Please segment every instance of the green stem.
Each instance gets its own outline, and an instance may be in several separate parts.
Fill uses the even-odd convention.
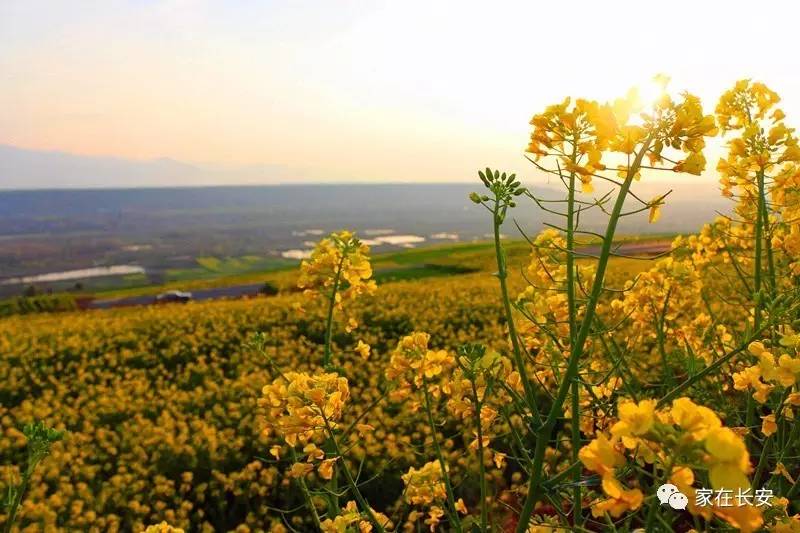
[[[657,407],[662,407],[668,402],[672,400],[695,383],[707,375],[715,371],[732,358],[747,349],[750,343],[758,339],[767,326],[763,326],[757,330],[743,343],[735,349],[716,360],[699,372],[691,376],[663,396],[658,402]]]
[[[440,467],[445,486],[448,503],[448,514],[455,530],[460,533],[462,530],[455,505],[455,501],[452,486],[447,468],[436,433],[436,427],[433,418],[429,393],[427,379],[423,377],[423,387],[425,402],[425,407],[429,425],[431,429],[434,448]]]
[[[514,426],[506,408],[502,408],[501,412],[509,428],[509,430],[517,446],[519,453],[526,462],[531,462],[531,459],[519,433]]]
[[[648,532],[653,531],[652,527],[656,516],[659,505],[654,502],[649,509],[644,530]],[[670,477],[673,465],[674,465],[674,459],[672,456],[668,462],[662,476],[653,484],[653,489],[659,486]],[[653,499],[657,501],[657,497],[653,496]]]
[[[349,487],[360,508],[367,516],[380,533],[385,533],[384,525],[379,522],[371,508],[361,493],[347,465],[331,426],[324,412],[320,411],[324,422],[329,439],[333,446],[335,451],[341,462],[341,470],[344,474]]]
[[[763,169],[759,173],[758,180],[759,178],[760,204],[760,215],[762,219],[762,224],[764,236],[764,246],[766,251],[767,261],[767,271],[770,293],[773,298],[777,287],[777,280],[775,267],[774,256],[771,244],[771,235],[767,199],[767,192],[765,184],[765,175]]]
[[[544,424],[538,433],[527,497],[521,511],[516,533],[525,533],[539,495],[543,473],[543,464],[546,447],[550,441],[561,409],[577,372],[578,362],[583,353],[583,346],[590,332],[598,302],[603,289],[605,275],[611,253],[612,242],[623,206],[634,177],[639,170],[643,158],[652,140],[652,136],[648,136],[637,155],[622,184],[611,213],[604,237],[593,283],[586,306],[585,313],[575,341],[571,346],[571,352],[567,367],[554,400]]]
[[[752,479],[752,487],[758,488],[760,484],[762,474],[767,464],[769,456],[771,452],[773,443],[773,435],[766,438],[758,463]]]
[[[582,463],[579,461],[573,463],[568,467],[564,470],[560,472],[546,481],[545,484],[549,487],[554,487],[563,479],[573,474],[575,470],[580,471],[582,467]]]
[[[497,276],[499,280],[503,305],[513,350],[514,361],[520,376],[524,389],[526,402],[533,416],[538,420],[539,414],[532,385],[528,378],[525,364],[514,321],[507,285],[507,269],[503,251],[500,240],[500,228],[502,223],[500,216],[499,198],[495,197],[493,213],[493,224],[495,251],[498,271]]]
[[[800,477],[797,478],[794,483],[787,493],[785,494],[785,498],[786,498],[791,501],[793,500],[800,490]]]
[[[665,333],[666,327],[666,317],[668,312],[671,293],[672,289],[669,289],[665,297],[664,304],[659,312],[653,304],[652,308],[656,322],[657,330],[657,338],[658,346],[663,368],[664,383],[666,386],[665,391],[673,386],[673,380],[672,369],[668,363],[666,348],[666,337]]]
[[[323,364],[324,368],[328,369],[330,363],[332,352],[332,340],[333,320],[336,298],[341,280],[341,275],[343,264],[347,254],[347,250],[342,250],[342,256],[338,265],[330,298],[327,313]]]
[[[341,281],[341,273],[348,249],[341,250],[342,256],[337,267],[337,269],[327,311],[326,328],[324,343],[324,349],[323,366],[326,370],[330,368],[332,355],[332,343],[333,321],[336,299]],[[338,513],[339,509],[338,492],[338,482],[337,467],[334,463],[334,474],[329,482],[330,488],[330,508],[329,513]]]
[[[765,298],[762,292],[762,249],[764,242],[765,225],[766,221],[763,215],[766,213],[766,202],[763,170],[759,170],[756,177],[758,190],[756,219],[755,224],[754,263],[754,329],[758,330],[761,325]],[[748,396],[746,402],[745,424],[749,428],[755,424],[755,404],[752,396]],[[748,441],[752,443],[753,437],[748,435]]]
[[[470,380],[473,394],[473,400],[476,408],[474,417],[477,431],[478,447],[477,453],[479,464],[480,486],[481,506],[480,504],[481,520],[481,527],[480,531],[484,532],[488,531],[487,491],[486,476],[484,460],[484,456],[483,437],[481,420],[482,402],[479,401],[477,389],[474,379]]]
[[[753,296],[754,302],[754,328],[758,329],[761,323],[763,300],[761,293],[762,281],[762,246],[763,234],[762,205],[764,202],[764,186],[763,175],[759,171],[757,180],[758,184],[757,213],[755,224],[754,263],[754,292]]]
[[[307,485],[302,477],[296,479],[306,500],[306,504],[311,514],[317,529],[321,531],[321,521],[315,506],[314,505],[312,497]],[[294,462],[297,462],[296,452],[292,448],[292,458]]]
[[[4,533],[10,533],[18,511],[18,508],[29,485],[30,478],[38,463],[38,461],[33,461],[28,464],[25,471],[24,470],[20,484],[16,489],[13,500],[9,509],[9,513],[7,519],[4,529]]]
[[[791,425],[792,427],[787,439],[788,445],[781,446],[781,450],[775,462],[783,462],[784,458],[789,450],[795,448],[794,444],[800,442],[800,424],[792,423]]]
[[[571,351],[574,344],[577,325],[575,278],[575,259],[574,255],[575,239],[575,172],[570,172],[567,203],[566,262],[566,282],[570,343]],[[571,430],[572,462],[579,461],[578,455],[581,444],[580,425],[579,380],[577,375],[572,384],[571,399]],[[581,504],[582,500],[581,471],[579,469],[574,472],[573,505],[573,515],[574,525],[579,528],[582,524]],[[576,137],[573,141],[573,148],[571,156],[572,163],[576,165],[577,141]]]
[[[762,474],[767,465],[768,460],[774,444],[774,435],[767,436],[761,451],[761,455],[752,479],[753,479],[752,484],[755,487],[759,487]],[[785,390],[778,407],[774,410],[775,423],[781,425],[782,420],[781,419],[785,404],[785,403],[792,391],[791,386]]]
[[[579,451],[581,446],[580,423],[579,384],[577,376],[573,381],[571,395],[571,415],[571,434],[572,462],[579,461]],[[582,474],[580,469],[575,469],[573,476],[574,485],[573,490],[573,518],[575,526],[581,526],[582,522],[582,487],[580,483]]]

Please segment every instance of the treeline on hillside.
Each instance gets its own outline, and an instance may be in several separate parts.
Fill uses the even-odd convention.
[[[0,300],[0,317],[23,314],[76,310],[78,307],[77,303],[73,295],[64,293],[50,294],[27,296],[20,296],[4,300]]]

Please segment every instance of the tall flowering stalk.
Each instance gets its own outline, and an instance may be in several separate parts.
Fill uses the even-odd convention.
[[[448,402],[448,408],[455,418],[463,421],[466,425],[471,422],[471,432],[473,438],[468,447],[475,452],[478,464],[480,499],[480,531],[487,531],[490,525],[490,489],[487,482],[487,456],[491,455],[495,468],[502,469],[505,463],[506,454],[491,449],[492,441],[497,435],[501,409],[512,401],[512,395],[517,397],[522,393],[519,375],[513,368],[512,361],[479,344],[465,344],[459,348],[456,360],[458,367],[453,373]],[[510,431],[516,430],[509,424]]]
[[[50,454],[51,445],[63,439],[64,433],[53,428],[48,428],[42,422],[30,423],[23,428],[23,433],[26,439],[27,462],[19,484],[15,485],[9,485],[4,501],[0,501],[7,512],[5,525],[3,529],[4,533],[10,533],[14,524],[17,512],[28,488],[32,475],[42,460]]]
[[[707,276],[714,275],[736,295],[742,306],[750,310],[748,326],[754,337],[763,339],[750,345],[743,355],[755,363],[734,374],[734,388],[748,392],[745,425],[753,428],[763,419],[761,454],[755,477],[759,482],[771,461],[779,465],[786,450],[787,428],[793,415],[791,369],[796,368],[794,330],[783,317],[791,307],[790,296],[796,292],[800,249],[800,149],[794,130],[786,125],[784,112],[778,107],[781,98],[764,83],[741,80],[721,96],[716,109],[717,121],[727,140],[728,153],[717,164],[723,195],[735,201],[733,215],[720,217],[701,231],[705,238],[688,242],[698,269]],[[730,265],[731,272],[721,269],[720,262]],[[759,446],[758,440],[750,435],[750,444]],[[775,379],[783,372],[784,379]]]
[[[651,213],[651,220],[655,220],[664,196],[648,202],[640,199],[630,190],[633,182],[639,179],[644,168],[699,174],[706,164],[701,150],[705,147],[704,137],[716,134],[715,118],[703,114],[699,99],[687,93],[675,102],[664,90],[655,103],[644,103],[633,90],[624,98],[605,104],[580,99],[573,102],[569,99],[550,107],[532,119],[533,131],[528,149],[537,168],[560,179],[567,189],[565,213],[545,205],[546,201],[527,193],[544,210],[566,218],[565,227],[553,226],[566,234],[565,246],[553,245],[549,252],[566,254],[566,262],[555,277],[548,272],[549,286],[542,289],[560,294],[566,309],[567,331],[559,334],[560,322],[548,324],[546,316],[532,315],[532,331],[545,334],[548,339],[542,349],[564,353],[565,362],[554,382],[556,389],[549,408],[539,424],[532,428],[536,443],[528,469],[530,477],[527,495],[519,516],[518,533],[526,532],[535,504],[541,499],[545,451],[550,442],[568,396],[572,393],[572,447],[576,455],[579,444],[581,362],[597,326],[596,313],[601,296],[606,292],[605,277],[619,220],[647,209]],[[609,215],[605,232],[598,235],[602,243],[593,270],[579,280],[575,262],[576,234],[583,233],[579,226],[579,214],[593,207],[600,207]],[[578,200],[578,183],[583,194],[591,194],[598,180],[611,184],[617,191],[610,211],[604,207],[612,193],[592,202]],[[518,346],[507,293],[501,281],[501,294],[506,311],[512,345]],[[573,518],[576,523],[581,523],[580,486],[574,492]],[[498,199],[498,174],[492,173],[489,180],[482,174],[484,184]],[[476,195],[472,198],[496,214],[491,197]],[[629,197],[639,201],[643,207],[627,213],[622,209]],[[529,362],[515,356],[523,381],[528,379],[524,368]],[[493,216],[496,235],[505,217]],[[666,155],[669,150],[685,154],[682,159]],[[530,404],[531,415],[536,419],[537,409]],[[612,160],[617,164],[609,176],[609,166]],[[502,251],[498,256],[498,266],[502,265]],[[539,289],[533,286],[533,298]]]
[[[333,371],[320,373],[282,372],[275,362],[269,359],[271,372],[276,376],[272,383],[264,387],[258,403],[264,413],[264,438],[278,437],[288,446],[293,463],[288,475],[297,480],[315,525],[320,531],[340,531],[355,526],[361,531],[375,530],[381,532],[390,525],[389,519],[372,509],[360,490],[355,477],[346,463],[340,437],[349,438],[356,428],[360,434],[373,428],[364,424],[357,424],[344,430],[339,427],[345,406],[350,397],[348,379]],[[368,255],[369,249],[350,231],[342,231],[330,235],[319,242],[308,259],[301,263],[298,285],[310,298],[321,297],[326,304],[323,369],[333,370],[333,350],[332,341],[335,311],[345,311],[345,303],[365,294],[373,294],[376,288]],[[328,516],[323,520],[317,511],[305,478],[314,470],[321,479],[329,481],[328,502]],[[339,470],[343,475],[348,489],[355,499],[340,510],[337,479]],[[265,355],[263,334],[256,337],[257,348]],[[282,446],[277,444],[269,450],[279,460]],[[345,329],[351,331],[357,324],[351,316]],[[358,350],[368,354],[369,347],[360,341]]]
[[[723,132],[736,134],[729,136],[727,157],[720,159],[717,167],[724,196],[736,199],[735,218],[727,220],[745,248],[751,248],[751,257],[731,256],[733,260],[751,272],[752,282],[751,287],[754,329],[759,329],[766,307],[779,289],[778,270],[775,255],[776,249],[785,252],[783,257],[790,260],[797,257],[797,247],[800,242],[798,194],[797,188],[800,183],[800,149],[794,130],[784,125],[785,114],[777,107],[780,97],[763,83],[741,80],[722,95],[716,109],[717,119]]]
[[[348,379],[335,373],[310,374],[302,372],[289,372],[280,374],[271,384],[264,387],[258,404],[264,411],[264,437],[269,438],[275,436],[280,438],[289,446],[293,463],[289,471],[289,476],[298,479],[316,526],[324,530],[328,521],[334,522],[334,517],[322,522],[311,500],[311,495],[304,478],[314,470],[323,480],[332,480],[336,474],[336,464],[340,466],[348,487],[366,521],[382,532],[390,520],[372,509],[359,489],[354,476],[347,465],[337,434],[342,433],[339,428],[345,406],[350,397]],[[276,459],[280,457],[281,445],[274,445],[270,452]],[[306,461],[298,461],[297,448],[301,449]],[[325,451],[325,444],[331,449],[332,454]],[[372,429],[363,425],[360,430]],[[333,515],[338,514],[339,509],[335,509]],[[348,507],[347,512],[354,511]]]
[[[348,230],[330,234],[319,242],[314,249],[309,259],[302,262],[298,287],[304,290],[305,294],[312,297],[320,296],[326,301],[327,309],[326,313],[323,367],[328,369],[332,362],[332,339],[334,320],[334,312],[344,310],[344,304],[364,294],[373,294],[376,288],[375,281],[371,279],[372,270],[368,255],[369,248]],[[352,318],[347,328],[352,329],[354,322]]]
[[[421,393],[422,404],[431,433],[432,442],[439,470],[438,477],[444,489],[445,503],[445,512],[448,516],[450,526],[456,531],[462,531],[453,489],[449,474],[448,466],[443,454],[433,413],[433,401],[449,391],[449,384],[445,379],[455,365],[455,358],[445,350],[433,350],[429,348],[430,335],[424,332],[415,332],[400,340],[391,357],[386,373],[387,379],[395,385],[390,397],[394,401],[410,400],[406,405],[413,410],[419,409],[420,401],[414,397],[415,393]],[[429,511],[430,515],[429,519],[438,522],[440,508],[434,505]]]

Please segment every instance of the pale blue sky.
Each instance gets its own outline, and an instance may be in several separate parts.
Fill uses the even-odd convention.
[[[164,0],[136,1],[2,0],[0,10],[0,143],[23,147],[141,159],[161,157],[226,166],[277,165],[295,169],[310,180],[457,181],[472,179],[475,169],[488,164],[521,171],[529,169],[522,158],[531,114],[566,95],[608,99],[662,71],[673,77],[673,88],[698,93],[711,111],[719,93],[741,76],[759,78],[783,95],[790,124],[800,119],[800,76],[796,54],[797,8],[788,2],[568,2],[294,1],[288,2]]]

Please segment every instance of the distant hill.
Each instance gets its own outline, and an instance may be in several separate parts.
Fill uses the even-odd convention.
[[[268,165],[228,169],[190,164],[167,158],[148,160],[136,160],[114,157],[101,157],[77,155],[63,152],[26,149],[0,144],[0,189],[48,189],[71,188],[144,187],[158,187],[168,185],[189,185],[202,186],[222,183],[259,184],[276,183],[298,178],[290,169],[276,165]]]

